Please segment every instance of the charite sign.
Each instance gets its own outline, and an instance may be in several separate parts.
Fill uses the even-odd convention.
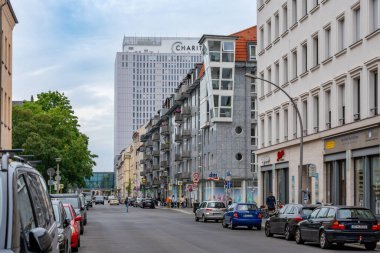
[[[200,53],[202,49],[202,46],[197,44],[188,44],[181,42],[174,42],[171,48],[173,53],[194,53],[198,52]]]

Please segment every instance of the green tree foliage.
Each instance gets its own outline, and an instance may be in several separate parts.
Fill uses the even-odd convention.
[[[51,167],[56,169],[57,164],[55,158],[61,158],[60,166],[61,178],[61,183],[65,184],[65,190],[74,186],[82,187],[85,183],[83,178],[89,178],[92,174],[92,169],[96,164],[94,160],[97,156],[89,151],[88,146],[89,138],[78,130],[80,126],[68,99],[63,93],[48,91],[50,92],[38,94],[36,101],[27,101],[22,105],[13,106],[13,147],[25,149],[24,153],[28,155],[34,155],[33,159],[43,161],[35,166],[47,180],[48,178],[46,171]]]

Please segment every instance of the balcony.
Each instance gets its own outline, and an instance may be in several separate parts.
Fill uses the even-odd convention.
[[[164,160],[160,162],[160,167],[163,168],[168,168],[169,166],[169,164],[167,160]]]
[[[157,171],[160,170],[160,165],[153,165],[152,168],[153,171]]]
[[[148,154],[150,155],[147,154],[144,154],[144,159],[145,161],[149,161],[152,160],[152,155]]]
[[[169,135],[170,133],[170,131],[169,126],[165,125],[166,126],[162,126],[161,129],[161,134],[164,135]]]
[[[141,171],[140,174],[140,176],[145,176],[146,175],[145,171]]]
[[[152,140],[155,142],[160,141],[160,137],[159,133],[154,133],[152,136]]]
[[[182,131],[182,135],[183,139],[190,139],[191,137],[191,130],[185,129],[183,130]]]
[[[158,150],[154,150],[153,149],[152,154],[154,157],[159,157],[160,155],[160,151]]]
[[[179,154],[175,154],[175,161],[178,162],[182,161],[182,156]]]
[[[175,142],[179,143],[182,142],[182,135],[178,134],[176,134],[175,137]]]
[[[158,179],[154,179],[152,183],[152,186],[156,188],[160,186],[160,181]]]
[[[177,113],[175,113],[175,122],[178,123],[182,123],[183,122],[183,118],[181,114]]]
[[[170,149],[170,143],[162,143],[161,146],[160,150],[163,151],[169,151]]]
[[[188,106],[186,106],[182,108],[182,113],[183,117],[190,117],[191,115],[191,108]]]
[[[182,151],[182,159],[190,159],[191,157],[191,151],[187,150],[186,151]]]
[[[175,102],[178,103],[182,103],[183,99],[184,101],[184,96],[181,96],[183,95],[179,92],[181,91],[177,91],[177,93],[175,93],[174,98]]]
[[[152,140],[148,140],[146,143],[146,147],[152,147],[153,145],[153,141]]]

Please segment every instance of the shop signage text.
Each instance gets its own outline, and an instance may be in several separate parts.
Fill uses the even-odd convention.
[[[182,42],[174,42],[171,48],[173,53],[190,53],[188,52],[194,53],[198,52],[200,53],[202,49],[202,46],[200,45],[189,44],[185,44]]]

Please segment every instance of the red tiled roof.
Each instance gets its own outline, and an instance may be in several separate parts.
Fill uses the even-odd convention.
[[[248,54],[247,43],[250,42],[257,42],[257,26],[253,26],[238,32],[232,34],[229,36],[235,36],[239,38],[236,41],[235,57],[235,61],[247,61],[248,59]]]

